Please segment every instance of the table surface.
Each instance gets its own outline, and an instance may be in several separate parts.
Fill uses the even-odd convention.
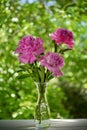
[[[45,128],[41,130],[87,130],[87,119],[51,119],[50,122],[51,122],[51,126],[50,127],[45,129]],[[0,120],[0,130],[35,130],[34,124],[34,120]]]

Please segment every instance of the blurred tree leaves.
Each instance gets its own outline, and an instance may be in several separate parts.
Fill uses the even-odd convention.
[[[73,50],[68,52],[64,55],[65,61],[65,66],[63,69],[64,76],[59,78],[55,85],[51,84],[48,89],[48,99],[52,114],[52,118],[86,118],[87,116],[87,87],[87,63],[86,65],[87,57],[87,18],[86,14],[87,10],[87,1],[85,0],[81,1],[81,0],[67,0],[60,1],[62,0],[37,0],[31,3],[26,2],[23,4],[18,0],[1,0],[0,3],[0,119],[23,119],[21,118],[29,119],[33,118],[34,107],[37,99],[37,91],[35,86],[31,78],[22,79],[20,80],[16,77],[20,75],[17,71],[20,64],[14,52],[16,48],[21,37],[28,35],[40,36],[44,41],[44,45],[47,50],[50,51],[49,46],[52,46],[49,34],[59,27],[70,29],[74,33],[75,41],[75,46]]]

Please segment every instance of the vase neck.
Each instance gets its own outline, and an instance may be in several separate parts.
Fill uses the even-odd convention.
[[[46,89],[47,83],[36,83],[37,88],[38,92],[38,102],[46,102]]]
[[[39,93],[45,93],[47,84],[46,82],[42,83],[38,82],[35,83],[37,87]]]
[[[38,83],[37,88],[40,94],[41,93],[45,93],[46,89],[47,83]]]

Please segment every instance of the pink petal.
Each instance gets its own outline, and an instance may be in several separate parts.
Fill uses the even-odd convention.
[[[19,56],[19,60],[23,63],[25,64],[28,63],[29,59],[27,55],[23,54],[20,54]]]

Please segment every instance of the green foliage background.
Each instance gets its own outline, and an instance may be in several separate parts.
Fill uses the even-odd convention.
[[[40,36],[44,41],[44,46],[48,51],[51,45],[51,41],[49,37],[49,33],[54,32],[58,27],[70,29],[74,33],[75,41],[75,45],[73,51],[69,51],[64,55],[65,61],[65,66],[63,69],[64,76],[56,79],[55,78],[49,82],[48,91],[47,95],[49,104],[51,111],[51,118],[87,118],[87,14],[86,16],[87,8],[87,1],[85,0],[82,1],[80,0],[37,0],[30,4],[27,0],[23,5],[19,0],[1,0],[0,3],[0,119],[33,119],[34,108],[37,100],[37,92],[36,87],[33,82],[31,78],[22,79],[20,80],[16,78],[19,74],[17,71],[20,64],[17,57],[14,53],[19,41],[23,36],[27,35]]]

